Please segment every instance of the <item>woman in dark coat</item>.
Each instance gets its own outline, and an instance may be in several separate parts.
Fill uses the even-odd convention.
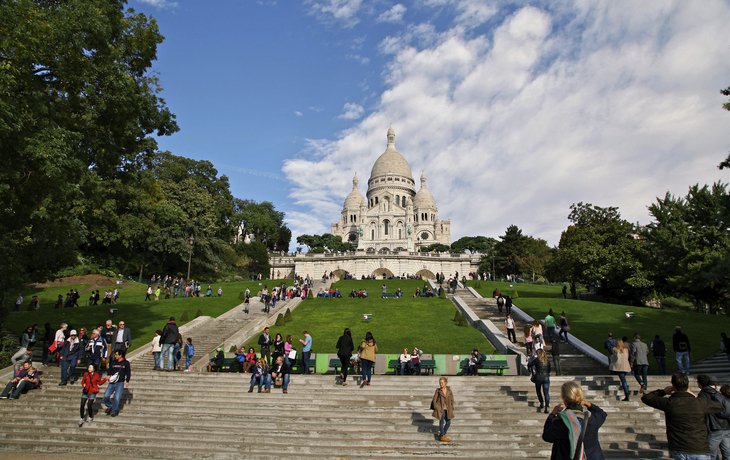
[[[342,380],[342,385],[345,386],[347,385],[346,381],[347,379],[350,362],[354,349],[354,345],[351,336],[351,332],[349,328],[345,328],[342,336],[338,340],[336,345],[338,357],[341,362],[341,371],[340,376]]]
[[[446,376],[439,379],[439,387],[435,392],[431,404],[433,408],[433,417],[439,420],[439,439],[443,442],[449,442],[451,441],[446,435],[451,423],[451,419],[453,418],[454,399],[452,391],[447,385],[448,380]]]
[[[271,357],[272,363],[275,363],[277,358],[280,356],[283,357],[284,355],[284,341],[281,334],[277,333],[274,341],[273,346],[274,350]]]
[[[543,431],[542,438],[545,442],[553,443],[551,460],[570,460],[574,458],[576,449],[584,449],[585,460],[605,460],[598,438],[598,432],[606,418],[606,413],[599,407],[583,400],[583,391],[578,383],[571,381],[563,384],[561,391],[563,404],[557,404],[546,420]],[[582,446],[578,446],[579,434],[582,429],[582,424],[584,416],[589,416],[583,444]]]
[[[540,403],[539,409],[544,408],[544,412],[548,414],[548,409],[550,402],[549,390],[550,384],[550,379],[549,375],[550,371],[550,367],[545,349],[538,349],[536,355],[537,356],[528,362],[528,367],[533,367],[535,370],[535,375],[534,382],[538,399]]]

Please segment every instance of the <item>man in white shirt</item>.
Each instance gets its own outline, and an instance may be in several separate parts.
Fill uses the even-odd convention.
[[[508,339],[513,343],[517,342],[516,341],[515,328],[515,324],[513,319],[511,318],[511,314],[507,314],[505,322],[505,326],[508,337]]]
[[[23,302],[23,298],[21,294],[19,294],[17,299],[16,300],[14,311],[19,311],[21,306]]]

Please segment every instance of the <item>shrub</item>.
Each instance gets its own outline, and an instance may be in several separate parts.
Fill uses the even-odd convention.
[[[240,292],[238,296],[238,299],[242,301],[246,300],[245,299],[245,292]]]
[[[0,349],[0,368],[4,368],[11,365],[11,356],[15,353],[17,345],[18,344],[17,339],[13,339],[12,337],[6,335],[2,337],[1,343],[3,345]]]
[[[180,320],[182,323],[190,321],[189,320],[189,318],[187,310],[185,310],[182,314],[180,318]]]
[[[291,312],[289,308],[287,308],[284,314],[284,318],[285,322],[289,322],[292,321],[292,316]]]
[[[459,321],[461,316],[461,312],[457,309],[454,316],[453,321],[457,322]]]
[[[461,314],[459,319],[458,322],[458,326],[461,327],[468,327],[469,325],[468,321],[465,315],[463,314]]]
[[[310,299],[314,298],[313,294],[311,289],[308,291],[307,298]]]
[[[277,326],[284,326],[286,321],[285,322],[284,316],[280,313],[277,317],[275,324]]]
[[[517,299],[519,296],[518,297],[518,292],[516,290],[512,290],[508,295],[513,299]]]
[[[448,298],[447,297],[446,295],[446,291],[445,290],[441,290],[439,294],[439,298],[444,299]]]
[[[239,276],[240,275],[236,275],[233,277],[234,281],[243,281],[243,277]]]
[[[478,281],[474,286],[475,289],[481,289],[482,287],[482,286],[481,282]]]
[[[229,350],[229,352],[234,353],[236,353],[238,350],[236,346],[237,345],[232,345]]]
[[[201,309],[198,309],[195,315],[195,318],[197,318],[203,315],[203,313]]]

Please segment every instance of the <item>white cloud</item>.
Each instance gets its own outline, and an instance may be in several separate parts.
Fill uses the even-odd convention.
[[[294,111],[294,114],[298,117],[299,117],[303,116],[302,112],[298,111]]]
[[[397,23],[402,22],[403,16],[407,10],[407,8],[401,4],[397,4],[385,12],[381,13],[377,19],[378,22],[388,22]]]
[[[358,54],[350,54],[346,57],[359,61],[362,65],[366,65],[369,64],[370,60],[368,57],[362,56]]]
[[[159,9],[171,9],[177,7],[178,3],[173,1],[163,0],[137,0],[141,3],[145,3]]]
[[[304,4],[310,7],[310,14],[314,15],[323,22],[336,22],[341,23],[344,27],[349,27],[353,26],[359,22],[357,15],[363,0],[306,0]]]
[[[348,119],[357,119],[363,116],[364,111],[363,107],[355,103],[346,103],[343,108],[344,113],[337,118]]]
[[[398,150],[406,157],[416,178],[424,169],[441,218],[452,218],[452,239],[467,235],[500,236],[511,223],[520,226],[524,233],[548,239],[550,244],[557,244],[572,202],[584,201],[601,206],[618,206],[626,220],[648,223],[647,206],[668,191],[683,196],[691,183],[710,183],[727,177],[715,167],[727,155],[729,130],[719,90],[727,86],[729,25],[727,8],[721,0],[674,0],[663,2],[635,2],[631,0],[604,0],[549,3],[549,9],[529,6],[510,11],[487,12],[484,2],[466,1],[453,8],[450,0],[428,0],[429,5],[450,8],[454,19],[449,29],[439,31],[431,24],[413,25],[400,35],[384,39],[379,46],[390,58],[383,72],[386,87],[373,111],[332,140],[311,141],[300,157],[285,162],[284,171],[293,185],[292,195],[302,210],[313,209],[325,228],[337,219],[354,171],[359,173],[362,193],[374,160],[384,151],[388,122],[393,122]],[[478,22],[495,22],[491,30],[475,36],[461,17],[469,7],[482,12]]]

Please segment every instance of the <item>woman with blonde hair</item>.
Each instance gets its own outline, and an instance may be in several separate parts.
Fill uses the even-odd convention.
[[[533,338],[533,340],[535,340],[539,337],[542,342],[543,336],[543,331],[542,326],[539,321],[535,319],[534,321],[533,319],[531,334]]]
[[[451,441],[446,435],[451,423],[453,416],[454,400],[452,391],[447,385],[448,380],[446,376],[439,379],[439,388],[436,390],[431,403],[432,413],[433,417],[439,420],[439,439],[443,442],[449,442]]]
[[[549,375],[550,371],[550,367],[547,355],[543,348],[536,351],[536,357],[532,359],[528,362],[528,367],[534,368],[534,372],[532,381],[534,382],[537,395],[540,404],[538,409],[544,409],[544,413],[548,413],[548,409],[550,402],[549,390],[550,384],[550,379]]]
[[[598,432],[606,418],[606,413],[598,406],[583,400],[583,390],[577,382],[572,381],[563,383],[561,390],[562,403],[555,406],[545,422],[542,439],[553,444],[550,460],[571,460],[575,458],[584,458],[588,460],[603,460],[604,456],[598,438]]]
[[[611,357],[609,369],[612,374],[618,374],[625,396],[623,401],[629,401],[629,391],[625,375],[632,369],[629,363],[629,351],[624,345],[624,341],[620,339],[616,341],[616,346],[611,351]]]

